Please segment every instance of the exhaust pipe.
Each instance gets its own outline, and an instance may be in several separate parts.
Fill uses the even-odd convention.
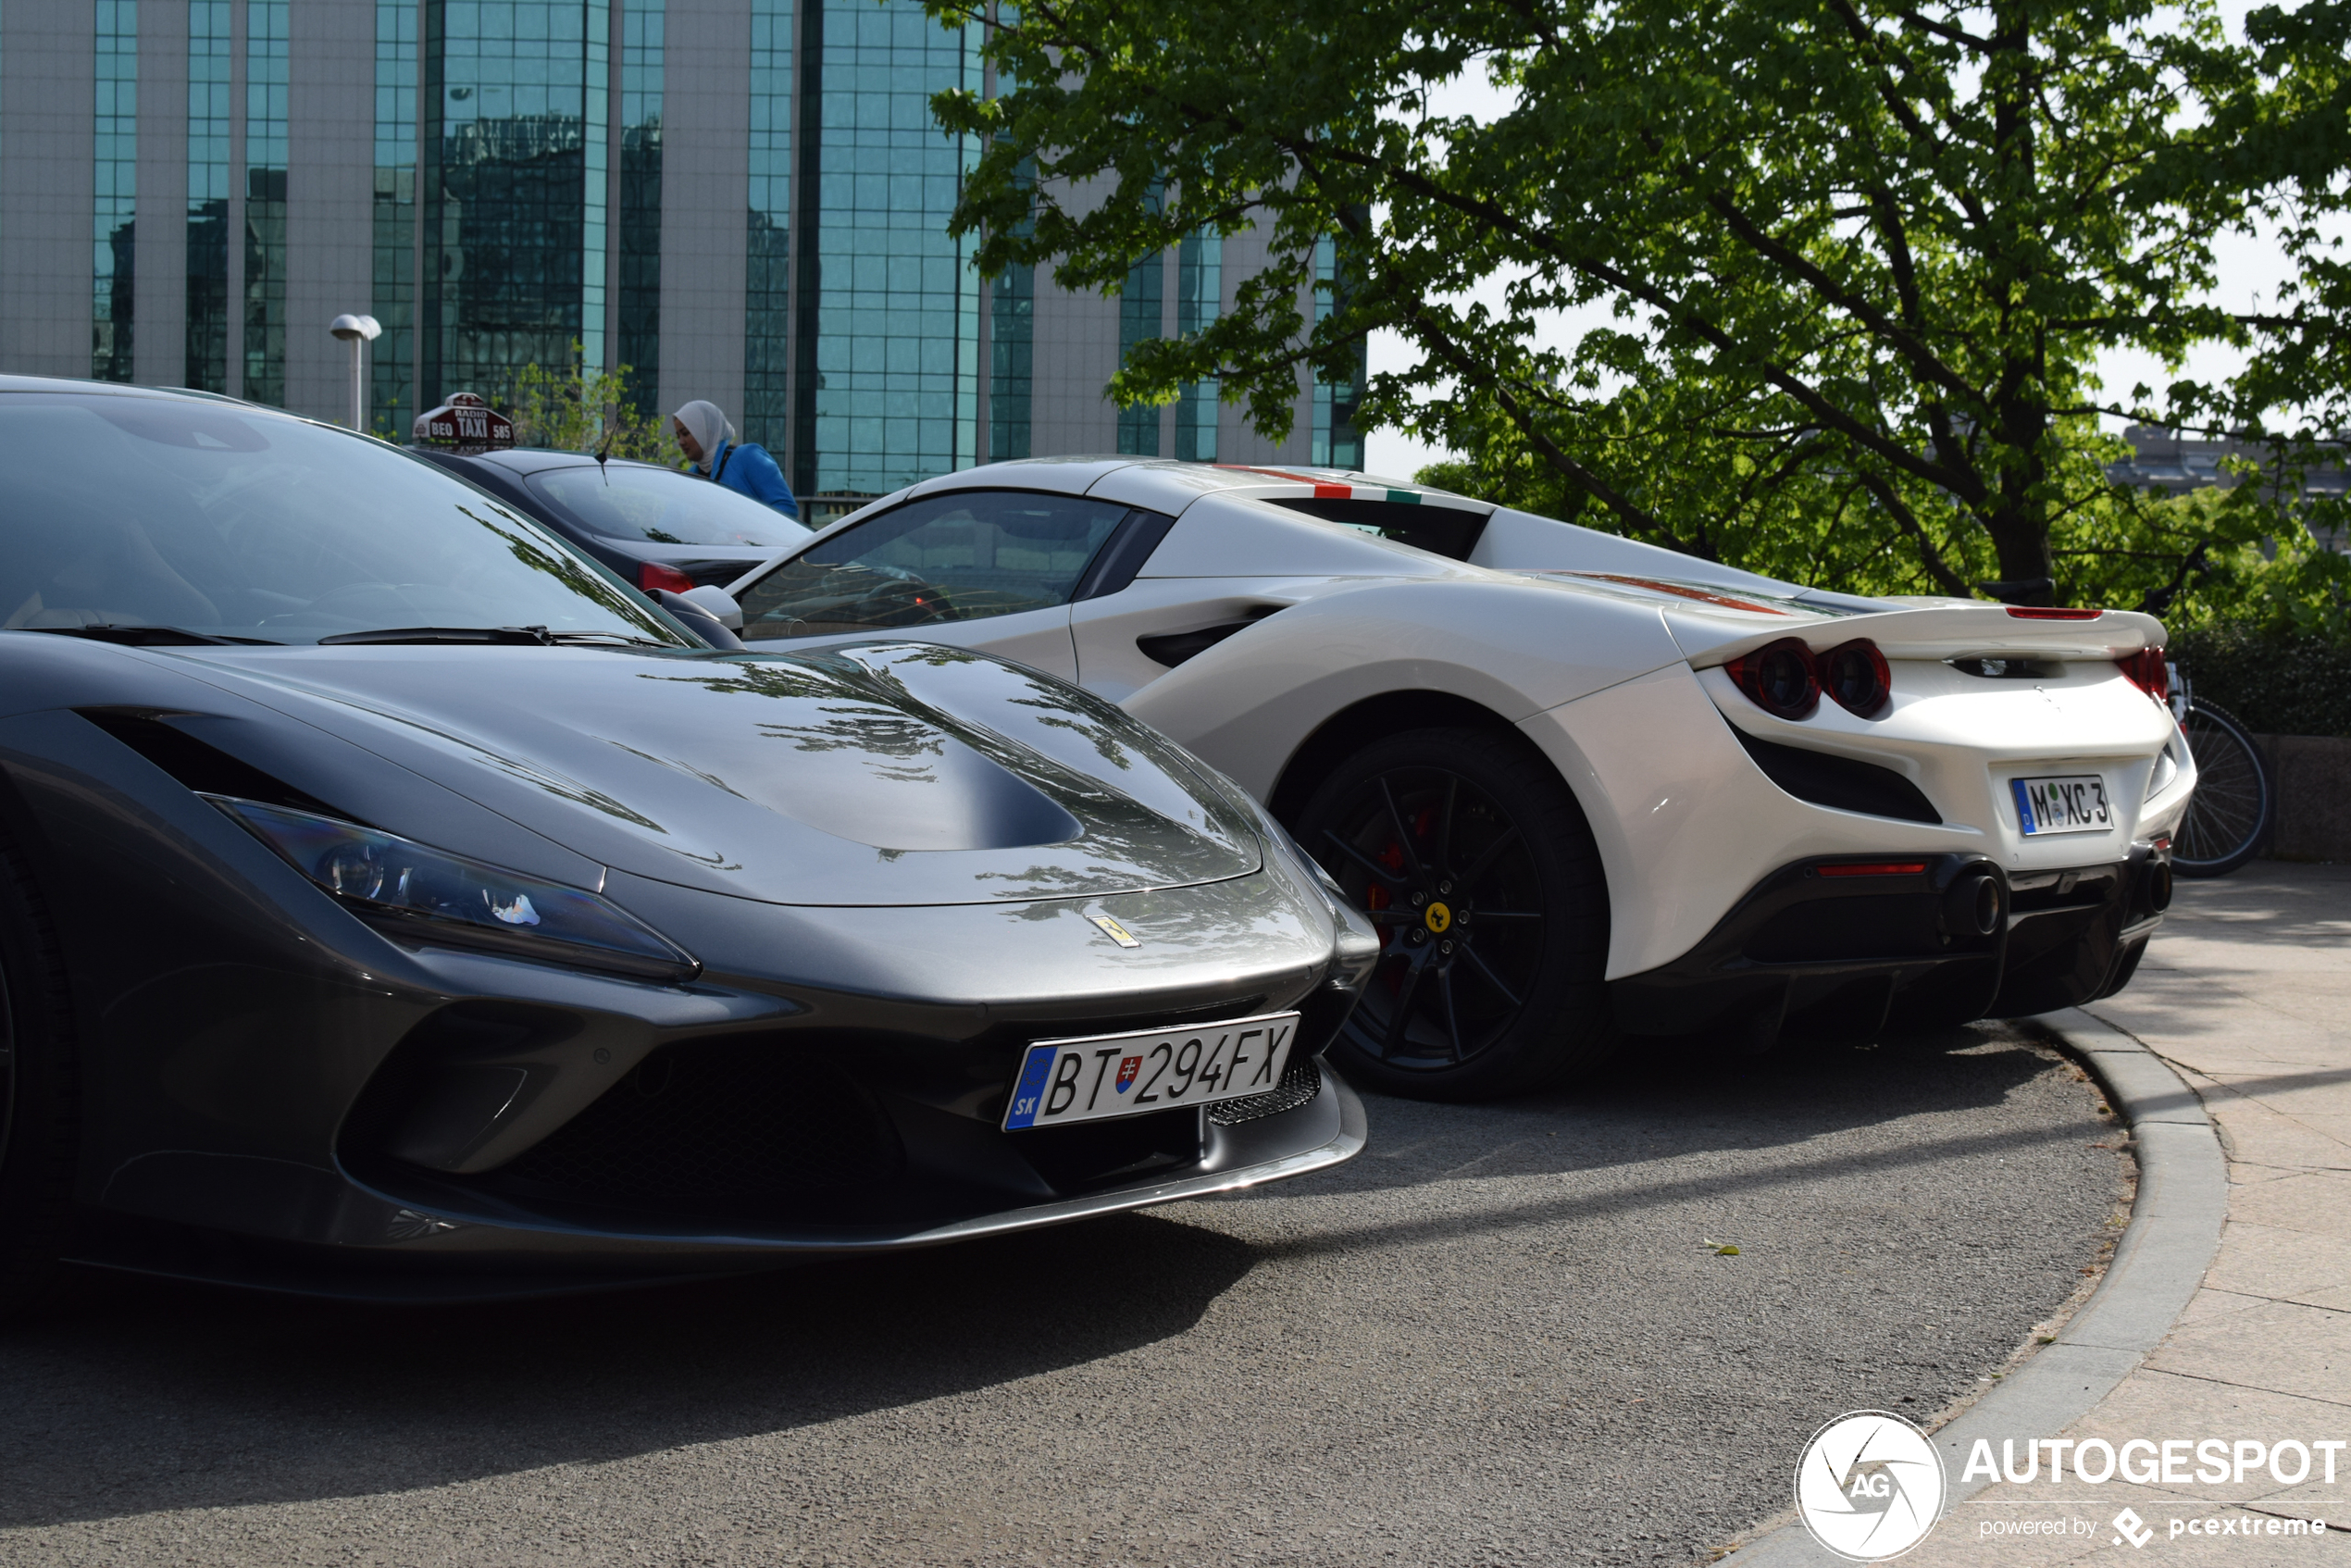
[[[1988,872],[1978,871],[1957,878],[1946,893],[1942,902],[1942,924],[1947,934],[1952,937],[1989,938],[2000,928],[2003,901],[1998,880]]]

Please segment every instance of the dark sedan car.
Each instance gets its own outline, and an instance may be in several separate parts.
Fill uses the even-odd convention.
[[[499,1294],[937,1242],[1242,1187],[1336,1164],[1362,1147],[1362,1107],[1314,1059],[1354,1003],[1377,939],[1245,795],[1113,706],[1029,668],[959,649],[883,639],[800,655],[717,651],[541,525],[397,448],[253,406],[84,382],[0,378],[0,1314],[39,1295],[60,1259],[205,1278],[392,1297]]]
[[[813,537],[810,529],[777,511],[703,478],[652,464],[595,458],[578,453],[527,449],[465,453],[417,446],[416,454],[467,479],[542,523],[641,590],[684,592],[694,587],[725,585],[784,549]]]

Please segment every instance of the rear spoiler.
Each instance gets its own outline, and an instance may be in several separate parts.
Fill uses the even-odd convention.
[[[1797,637],[1817,653],[1855,639],[1868,638],[1890,659],[1944,660],[1965,657],[2010,657],[2112,661],[2166,642],[2166,631],[2158,617],[2133,611],[2036,611],[1987,604],[1947,603],[1797,622],[1762,629],[1726,624],[1723,617],[1664,610],[1664,618],[1691,666],[1701,668],[1716,666],[1788,636]]]

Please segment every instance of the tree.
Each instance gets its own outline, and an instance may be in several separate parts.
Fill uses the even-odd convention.
[[[2351,264],[2345,259],[2341,230],[2351,207],[2351,5],[2313,1],[2292,14],[2269,6],[2249,14],[2245,29],[2258,58],[2255,77],[2219,106],[2211,143],[2224,180],[2263,192],[2262,212],[2302,268],[2271,310],[2240,317],[2253,352],[2245,371],[2222,388],[2183,383],[2172,389],[2175,401],[2272,443],[2274,470],[2343,465],[2351,430]],[[2344,520],[2339,504],[2326,519],[2338,526]]]
[[[575,340],[570,365],[558,368],[532,364],[516,372],[508,402],[518,446],[603,453],[606,456],[662,462],[677,455],[666,433],[666,419],[639,410],[628,385],[632,367],[624,365],[609,371],[584,367],[584,346]]]
[[[1391,328],[1422,353],[1417,368],[1372,378],[1363,417],[1416,429],[1466,454],[1464,477],[1486,492],[1703,556],[1855,588],[1966,594],[1992,576],[2071,596],[2165,603],[2212,559],[2278,526],[2274,509],[2165,507],[2109,484],[2097,417],[2152,395],[2102,396],[2090,369],[2101,351],[2127,344],[2175,360],[2199,341],[2247,342],[2250,325],[2196,300],[2214,280],[2213,243],[2280,188],[2275,161],[2236,156],[2264,98],[2253,53],[2224,39],[2210,0],[1760,1],[1692,7],[1681,0],[1460,0],[1440,8],[1404,1],[1032,0],[987,35],[1005,93],[940,93],[941,123],[983,140],[953,225],[979,236],[979,268],[1048,262],[1066,288],[1114,289],[1133,259],[1198,230],[1264,230],[1273,249],[1226,316],[1187,339],[1141,345],[1112,384],[1122,401],[1167,402],[1181,384],[1213,377],[1268,437],[1286,435],[1300,367],[1341,379],[1362,333]],[[1485,121],[1434,112],[1432,87],[1479,71],[1513,97],[1508,111]],[[1566,346],[1537,340],[1544,313],[1609,305],[1612,324]],[[1337,308],[1310,322],[1315,241],[1337,243]],[[962,0],[927,0],[943,21],[976,20]]]

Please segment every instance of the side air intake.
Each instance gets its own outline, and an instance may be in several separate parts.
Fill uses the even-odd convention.
[[[1943,820],[1925,795],[1906,777],[1889,768],[1860,760],[1761,740],[1733,726],[1729,728],[1761,771],[1780,789],[1801,801],[1831,808],[1918,823],[1938,824]]]

